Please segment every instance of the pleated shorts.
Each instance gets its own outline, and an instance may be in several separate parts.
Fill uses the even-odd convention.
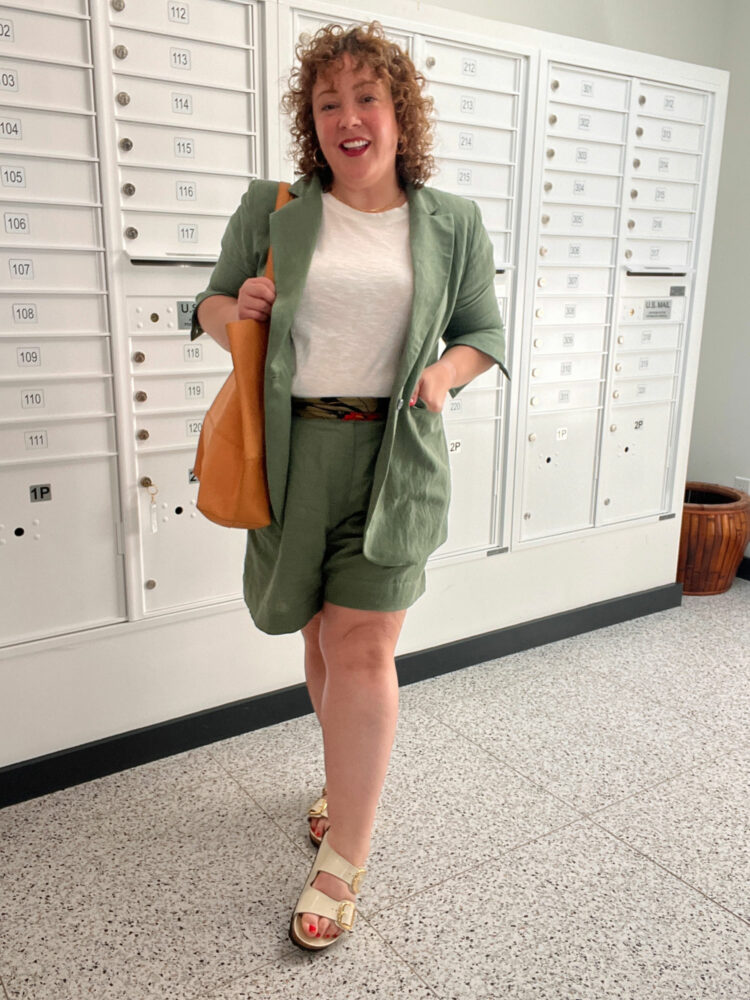
[[[353,609],[377,611],[395,611],[407,609],[425,592],[425,564],[389,567],[374,564],[363,555],[363,534],[373,481],[374,468],[385,425],[384,421],[313,419],[293,415],[289,472],[283,525],[274,524],[248,532],[243,581],[245,602],[258,629],[273,635],[299,631],[328,602]]]

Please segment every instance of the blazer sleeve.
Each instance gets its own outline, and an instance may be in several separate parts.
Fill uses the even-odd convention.
[[[191,325],[190,340],[194,340],[204,332],[198,320],[197,311],[201,302],[212,295],[222,295],[236,297],[241,286],[248,277],[255,276],[258,272],[259,257],[258,242],[254,235],[257,227],[253,223],[259,209],[258,202],[257,182],[253,180],[243,196],[238,207],[230,219],[222,238],[220,255],[210,277],[208,286],[196,296]],[[267,255],[267,243],[264,255]]]
[[[482,222],[478,206],[472,202],[474,212],[472,229],[462,275],[454,309],[443,335],[446,348],[462,344],[476,348],[494,359],[506,376],[510,378],[506,365],[506,342],[504,326],[500,314],[494,286],[495,268],[492,244]],[[454,395],[461,389],[455,389],[450,391]]]

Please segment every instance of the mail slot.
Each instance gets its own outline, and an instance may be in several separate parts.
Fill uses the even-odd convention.
[[[187,127],[179,128],[118,121],[117,128],[120,164],[124,166],[129,165],[188,170],[195,169],[246,175],[255,173],[255,139],[251,136],[194,130]]]
[[[12,377],[28,381],[40,376],[61,375],[106,375],[111,373],[108,336],[77,337],[73,336],[62,337],[42,336],[4,337],[0,340],[0,369],[6,377]]]
[[[21,248],[15,249],[0,248],[0,290],[15,291],[22,290],[24,295],[33,294],[33,289],[44,291],[86,292],[104,290],[103,264],[100,253],[89,251],[69,252]]]
[[[0,14],[3,20],[11,24],[12,39],[6,35],[0,42],[3,55],[43,59],[52,62],[59,60],[62,54],[66,62],[88,65],[91,61],[86,20],[78,20],[48,12],[35,12],[3,7]],[[45,7],[52,7],[78,14],[89,13],[79,9],[86,0],[73,1],[55,0],[53,4],[45,3]]]
[[[79,333],[103,332],[107,330],[106,302],[104,296],[58,295],[40,294],[35,292],[28,296],[21,294],[5,294],[0,297],[0,328],[6,333],[10,332],[33,336],[40,332],[61,333],[67,331]]]
[[[252,43],[251,24],[251,8],[246,0],[236,0],[230,3],[223,0],[168,0],[157,3],[152,0],[128,0],[122,11],[116,11],[110,4],[109,13],[111,23],[119,27],[136,28],[177,35],[184,35],[209,41],[243,45]]]
[[[607,295],[609,291],[612,271],[607,267],[589,267],[578,269],[571,269],[559,267],[539,267],[537,271],[536,286],[544,292],[552,294],[561,292],[570,293],[600,294]]]
[[[56,159],[29,157],[19,157],[0,154],[0,195],[3,200],[41,201],[63,203],[69,202],[97,204],[99,200],[99,189],[95,164],[68,159]]]
[[[204,215],[128,212],[123,212],[124,242],[129,253],[134,256],[158,257],[163,255],[178,256],[205,256],[218,257],[222,240],[230,215],[218,217]]]
[[[586,70],[582,71],[558,64],[550,64],[548,92],[553,99],[601,108],[624,109],[628,106],[630,80],[613,75]]]
[[[656,85],[640,80],[637,84],[639,106],[647,113],[667,117],[672,117],[697,122],[705,122],[707,111],[707,94],[693,91]]]
[[[547,325],[569,324],[573,325],[584,324],[603,324],[607,322],[609,302],[607,298],[578,296],[556,297],[546,295],[537,297],[535,311],[535,333]]]
[[[583,105],[567,105],[551,101],[548,106],[547,124],[546,128],[548,137],[562,135],[578,138],[586,136],[594,139],[621,142],[625,140],[626,120],[626,113],[596,109]]]
[[[633,181],[629,194],[630,205],[635,207],[664,209],[688,211],[695,211],[698,189],[698,184],[674,183],[670,182],[638,178]]]
[[[639,145],[694,151],[702,149],[703,139],[703,126],[674,121],[637,116],[636,131],[637,141]]]
[[[632,209],[627,214],[629,232],[633,235],[648,237],[659,236],[688,239],[692,237],[693,220],[694,216],[689,213],[683,213],[671,211],[637,211]]]
[[[618,212],[616,208],[606,208],[581,205],[545,204],[543,208],[540,228],[541,232],[569,234],[584,233],[588,235],[603,235],[614,236],[616,232]]]
[[[186,82],[174,83],[121,75],[114,79],[115,113],[120,118],[145,122],[157,122],[179,127],[208,128],[229,131],[254,131],[254,115],[255,99],[243,91],[220,90],[212,88],[189,86]]]
[[[11,105],[40,105],[60,111],[83,112],[92,112],[94,108],[91,84],[91,74],[89,69],[19,60],[4,60],[0,51],[0,95],[5,103]],[[10,80],[11,86],[5,86]]]
[[[194,410],[196,406],[207,408],[211,403],[226,379],[225,373],[209,373],[202,371],[178,376],[134,377],[133,382],[134,408],[137,415],[154,413],[166,409],[173,410],[182,408]],[[147,398],[139,398],[139,394],[143,395]]]
[[[158,171],[149,169],[123,166],[120,171],[121,204],[125,210],[171,211],[189,214],[196,212],[230,215],[234,212],[247,188],[249,180],[245,177],[205,173],[190,173],[171,171]]]
[[[0,421],[6,419],[44,419],[51,417],[78,415],[111,415],[113,411],[113,402],[111,378],[58,378],[35,381],[32,377],[11,383],[6,381],[0,383]]]
[[[581,173],[560,172],[546,169],[544,175],[544,199],[553,202],[563,201],[584,204],[588,202],[618,205],[620,201],[620,176],[604,176]],[[554,144],[548,143],[549,148],[554,148]]]
[[[437,169],[436,182],[444,190],[473,198],[477,195],[493,196],[508,195],[512,193],[513,176],[512,167],[504,165],[494,165],[472,161],[460,162],[445,160],[436,156],[435,160]]]
[[[57,247],[96,249],[101,246],[101,235],[99,229],[99,209],[74,206],[42,205],[21,202],[1,207],[0,241],[7,246],[30,247]]]
[[[642,176],[652,179],[663,179],[698,181],[700,174],[700,156],[695,154],[674,152],[666,149],[661,151],[643,148],[639,148],[632,166],[631,178],[636,186]]]
[[[0,154],[40,154],[48,156],[61,155],[95,159],[94,117],[33,110],[5,105],[0,108]]]
[[[424,55],[428,69],[429,79],[459,86],[473,86],[497,91],[514,92],[520,88],[520,59],[486,51],[478,48],[461,47],[433,39],[426,38],[424,42]]]
[[[480,126],[464,125],[440,121],[436,123],[435,134],[436,138],[435,151],[436,155],[442,158],[458,157],[462,159],[468,158],[474,161],[486,161],[494,163],[511,163],[514,158],[514,132],[509,129],[492,128]]]
[[[113,51],[123,45],[127,54],[121,59],[113,56],[113,70],[126,71],[130,74],[148,77],[154,76],[182,83],[203,84],[210,86],[222,85],[232,89],[250,89],[254,86],[253,54],[250,49],[197,41],[191,38],[152,34],[140,31],[131,31],[115,27],[112,32]]]
[[[622,324],[618,329],[616,340],[618,359],[621,352],[632,351],[667,349],[676,350],[680,345],[681,338],[680,334],[681,328],[680,324],[662,325],[655,324],[631,326]]]
[[[68,419],[49,417],[31,418],[28,423],[0,424],[0,466],[25,462],[42,462],[67,457],[85,456],[90,457],[114,454],[116,449],[114,419],[100,417]]]
[[[511,128],[515,125],[517,117],[517,97],[500,93],[438,83],[430,83],[426,92],[435,99],[436,118],[499,127]]]
[[[548,136],[545,141],[544,162],[548,167],[585,172],[589,170],[602,173],[619,174],[622,168],[624,146],[593,141],[589,139],[572,139]]]
[[[538,356],[544,355],[587,354],[603,354],[606,346],[606,336],[607,332],[605,327],[596,327],[592,328],[575,326],[559,328],[555,327],[543,328],[538,326],[534,329],[532,341],[532,365],[536,364],[534,359]]]

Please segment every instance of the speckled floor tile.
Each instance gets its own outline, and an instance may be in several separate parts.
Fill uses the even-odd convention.
[[[335,1000],[433,1000],[437,996],[362,918],[358,917],[353,933],[334,945],[324,954],[308,954],[290,945],[275,963],[267,965],[250,975],[208,994],[204,1000],[264,1000],[272,996],[282,1000]]]
[[[750,933],[748,926],[593,824],[583,820],[504,855],[501,859],[459,876],[372,917],[373,924],[394,949],[445,1000],[711,1000],[746,1000],[750,993]]]
[[[732,748],[731,740],[709,728],[696,725],[682,715],[636,691],[627,691],[590,668],[579,649],[577,658],[567,639],[566,656],[545,646],[536,666],[521,680],[494,688],[492,669],[471,668],[431,686],[420,703],[420,709],[476,742],[502,761],[581,811],[601,808],[679,772],[713,759]]]
[[[591,816],[595,821],[750,923],[750,900],[747,895],[750,884],[750,754],[735,750],[711,764],[682,774],[616,805],[599,811]]]

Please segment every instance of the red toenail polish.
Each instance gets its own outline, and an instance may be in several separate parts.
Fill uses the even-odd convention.
[[[315,932],[315,927],[312,925],[308,925],[309,931],[312,934],[316,933]]]

